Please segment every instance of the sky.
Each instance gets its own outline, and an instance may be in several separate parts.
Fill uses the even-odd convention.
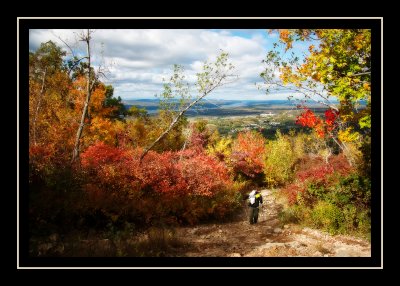
[[[154,98],[154,94],[161,94],[163,90],[163,79],[168,79],[172,74],[172,68],[174,64],[179,64],[184,66],[189,84],[195,84],[195,73],[199,72],[205,60],[214,61],[221,49],[229,53],[229,57],[235,68],[235,73],[239,77],[235,82],[220,88],[207,96],[208,99],[242,100],[267,100],[286,99],[289,94],[282,92],[276,92],[266,95],[264,90],[257,89],[256,83],[261,84],[262,80],[259,75],[263,70],[262,61],[279,37],[276,33],[269,34],[267,30],[247,29],[230,30],[226,29],[198,29],[194,30],[186,29],[152,29],[148,30],[142,29],[127,30],[104,29],[95,31],[93,35],[92,46],[93,61],[95,66],[101,63],[108,68],[107,78],[101,80],[114,86],[114,96],[120,96],[123,100],[133,99]],[[82,30],[66,30],[37,29],[29,31],[29,51],[35,51],[44,42],[51,40],[55,42],[65,50],[69,51],[60,38],[76,51],[83,50],[84,46],[76,40],[78,34]],[[295,45],[293,50],[300,56],[307,51],[308,44],[300,43]]]

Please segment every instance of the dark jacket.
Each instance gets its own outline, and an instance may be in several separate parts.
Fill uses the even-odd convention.
[[[259,207],[259,205],[263,203],[263,201],[261,193],[258,191],[257,190],[255,197],[256,195],[256,198],[254,204],[250,204],[250,202],[247,204],[251,207],[255,208]],[[245,199],[249,199],[249,195],[248,194],[245,198]]]

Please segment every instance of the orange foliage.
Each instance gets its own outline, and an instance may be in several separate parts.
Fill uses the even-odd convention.
[[[233,168],[234,173],[243,174],[248,177],[253,178],[258,174],[262,173],[264,166],[265,140],[261,134],[256,132],[251,132],[250,131],[243,133],[239,133],[238,137],[234,142],[232,147],[232,151],[230,159],[230,164]]]

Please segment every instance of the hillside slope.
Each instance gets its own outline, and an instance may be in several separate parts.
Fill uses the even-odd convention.
[[[264,206],[260,211],[259,222],[255,225],[250,225],[247,219],[248,209],[244,210],[233,222],[227,223],[203,225],[192,227],[185,227],[177,229],[177,235],[182,241],[184,246],[178,252],[177,256],[198,257],[206,256],[215,257],[246,257],[250,256],[261,257],[276,256],[285,257],[289,256],[362,257],[367,257],[371,256],[371,247],[369,242],[355,237],[339,235],[335,236],[330,235],[321,231],[294,225],[285,225],[281,227],[278,215],[283,206],[274,197],[270,190],[262,190],[262,194],[264,199]]]

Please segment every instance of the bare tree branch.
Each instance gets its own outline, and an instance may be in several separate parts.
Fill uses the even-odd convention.
[[[85,123],[85,119],[88,111],[88,108],[91,96],[91,91],[92,86],[91,81],[91,64],[90,43],[91,38],[90,36],[91,32],[88,28],[86,36],[82,31],[81,40],[86,42],[87,50],[88,67],[87,70],[87,94],[82,113],[79,127],[78,128],[76,136],[72,159],[72,163],[76,161],[79,157],[79,149],[80,141]]]
[[[354,74],[348,76],[348,77],[352,77],[364,75],[371,74],[371,72],[364,72],[360,73]]]
[[[208,94],[210,92],[206,92],[208,93],[205,93],[201,96],[191,103],[178,114],[173,120],[169,126],[153,143],[148,147],[144,150],[140,158],[140,161],[143,161],[142,160],[149,151],[161,140],[170,132],[179,120],[185,113],[185,112],[198,102]]]
[[[67,47],[71,54],[73,60],[72,61],[72,65],[68,70],[68,76],[71,72],[82,60],[87,59],[89,58],[86,56],[79,58],[77,58],[74,51],[70,45],[64,40],[59,36],[58,36],[52,32],[52,34],[56,37]],[[82,35],[81,36],[82,38]]]
[[[212,73],[207,77],[205,81],[201,82],[206,84],[200,88],[202,91],[201,95],[197,97],[197,99],[192,102],[180,111],[179,113],[173,120],[165,131],[149,146],[144,150],[140,157],[140,162],[152,148],[168,134],[174,127],[180,119],[185,113],[189,109],[218,87],[219,87],[228,83],[226,80],[228,77],[232,77],[234,75],[228,74],[227,75],[225,70],[220,70],[221,66],[220,68],[215,67],[216,71],[211,69]]]
[[[322,94],[318,93],[315,91],[302,87],[303,89],[308,90],[315,95],[319,96],[327,101],[328,102],[321,101],[313,98],[308,94],[304,91],[298,88],[295,88],[281,84],[278,82],[273,82],[270,84],[274,84],[281,87],[286,88],[293,91],[298,92],[302,94],[307,98],[315,102],[319,103],[328,107],[336,111],[339,111],[338,108],[333,105],[330,104],[328,99],[324,96]]]

